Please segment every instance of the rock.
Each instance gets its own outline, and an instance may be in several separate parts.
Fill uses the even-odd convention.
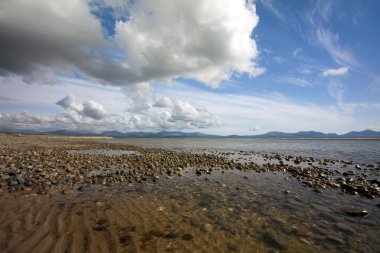
[[[181,240],[189,241],[193,239],[193,236],[191,234],[187,233],[185,234],[183,234],[181,238],[183,239]]]
[[[238,251],[238,247],[236,245],[229,243],[227,246],[228,251],[231,252],[237,252]]]
[[[284,193],[286,194],[290,194],[290,190],[285,190]]]
[[[372,183],[370,184],[375,184],[379,186],[380,186],[380,180],[376,179],[372,180],[368,180],[368,182]]]
[[[314,228],[315,231],[320,234],[325,236],[329,234],[329,232],[323,228],[318,226]]]
[[[30,192],[33,190],[31,188],[27,187],[23,187],[23,192]]]
[[[165,233],[164,238],[170,239],[173,239],[177,238],[177,234],[171,232],[166,234]]]
[[[267,244],[280,250],[284,250],[287,249],[287,248],[286,244],[282,242],[277,238],[273,235],[271,233],[267,232],[262,235],[262,238]]]
[[[9,185],[12,186],[18,185],[18,182],[15,180],[11,180],[13,181],[10,181]]]
[[[102,202],[98,201],[95,203],[97,207],[102,207],[106,205]]]
[[[202,230],[209,233],[212,232],[213,228],[213,226],[209,223],[205,223],[204,225],[203,223]]]
[[[329,236],[325,238],[325,240],[336,245],[340,245],[344,244],[344,241],[341,239],[333,236]]]
[[[71,190],[68,190],[66,189],[62,191],[62,194],[67,195],[71,195],[75,193]]]
[[[307,239],[303,238],[301,238],[300,241],[308,245],[312,245],[311,244]]]
[[[349,208],[342,211],[348,215],[356,217],[364,217],[368,215],[369,214],[367,210],[359,208]]]
[[[53,189],[46,192],[46,194],[50,196],[51,196],[57,193],[59,191],[57,190]]]

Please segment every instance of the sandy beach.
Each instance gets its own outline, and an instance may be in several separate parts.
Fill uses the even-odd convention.
[[[308,157],[288,157],[272,154],[255,154],[251,152],[224,153],[218,152],[189,152],[107,143],[91,138],[74,138],[1,134],[1,145],[0,242],[2,252],[307,252],[376,252],[379,245],[378,185],[376,181],[359,177],[352,181],[341,181],[347,171],[354,170],[357,165],[351,161],[320,160]],[[346,172],[330,169],[340,166],[344,168]],[[361,166],[360,171],[377,168]]]

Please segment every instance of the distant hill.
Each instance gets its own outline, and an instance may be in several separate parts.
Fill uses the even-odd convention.
[[[101,133],[97,133],[90,131],[66,130],[59,130],[44,132],[33,130],[23,130],[5,129],[1,129],[0,132],[15,133],[44,134],[58,135],[75,136],[107,136],[119,138],[158,138],[177,138],[181,137],[194,138],[208,137],[233,138],[287,138],[291,139],[294,138],[367,138],[380,138],[380,132],[371,130],[357,131],[353,131],[345,134],[339,135],[335,133],[325,133],[313,131],[302,131],[295,133],[275,132],[269,132],[264,134],[247,136],[248,135],[234,135],[224,136],[205,134],[197,132],[193,132],[189,133],[178,131],[145,132],[127,132],[123,133],[118,131],[106,131]]]
[[[370,130],[363,130],[365,131],[355,132],[357,131],[350,132],[346,134],[339,135],[335,133],[328,133],[326,134],[321,132],[309,131],[302,131],[295,133],[273,132],[269,132],[265,134],[251,136],[254,138],[380,138],[380,132],[378,132]]]
[[[123,133],[115,131],[111,131],[109,132],[105,132],[101,133],[102,136],[123,137],[135,137],[156,138],[162,138],[183,137],[219,137],[216,135],[210,135],[196,132],[188,133],[183,132],[179,131],[163,131],[155,133],[153,132],[129,132]]]
[[[360,132],[354,131],[350,132],[346,134],[341,135],[341,137],[346,138],[380,138],[380,132],[378,132],[371,130],[365,130]]]
[[[294,133],[274,132],[269,132],[265,134],[252,136],[252,137],[261,138],[339,138],[339,135],[338,135],[334,133],[330,133],[326,134],[321,132],[309,131],[299,131],[301,132]]]
[[[76,130],[54,130],[56,131],[43,132],[42,134],[58,135],[75,136],[91,136],[98,135],[93,132],[84,130],[80,131]]]

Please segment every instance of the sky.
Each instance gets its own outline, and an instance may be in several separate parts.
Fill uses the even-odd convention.
[[[374,0],[249,0],[69,0],[1,0],[0,5],[0,129],[32,130],[47,131],[62,129],[102,132],[114,130],[123,132],[146,131],[171,131],[198,132],[223,135],[254,135],[274,131],[293,132],[313,130],[328,133],[343,133],[368,129],[380,131],[380,36],[378,32],[380,1]]]

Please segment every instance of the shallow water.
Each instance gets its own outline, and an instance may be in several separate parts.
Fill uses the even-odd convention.
[[[223,172],[218,170],[207,176],[197,176],[194,171],[189,171],[181,177],[170,180],[161,177],[157,184],[116,185],[109,187],[89,187],[73,196],[65,196],[58,194],[51,197],[20,194],[0,195],[0,245],[4,252],[123,252],[315,252],[378,252],[380,233],[379,229],[380,221],[379,208],[374,205],[379,202],[355,196],[343,195],[335,191],[326,191],[321,194],[304,187],[295,179],[281,173],[258,174],[254,172],[228,171]],[[365,208],[370,212],[367,217],[351,217],[342,212],[349,207]]]
[[[208,151],[212,150],[227,151],[235,151],[239,150],[260,152],[265,153],[276,153],[285,155],[302,156],[307,156],[325,159],[348,160],[353,160],[360,163],[373,163],[380,162],[380,140],[335,140],[281,139],[267,139],[245,138],[117,138],[108,140],[102,140],[102,142],[128,144],[148,147],[178,149]]]
[[[129,184],[125,183],[115,183],[110,186],[92,186],[76,191],[71,195],[64,195],[57,192],[51,196],[28,193],[0,193],[0,252],[378,252],[380,244],[380,200],[344,194],[337,190],[325,190],[321,193],[317,193],[286,173],[278,172],[258,173],[254,171],[224,170],[214,169],[211,174],[197,175],[194,169],[188,168],[182,171],[182,176],[167,177],[162,174],[156,183]],[[283,144],[262,140],[252,146],[229,144],[223,145],[221,140],[204,142],[196,149],[198,139],[146,139],[144,146],[153,146],[218,154],[244,163],[253,161],[259,164],[278,163],[279,159],[271,159],[263,153],[276,153],[313,156],[312,151],[316,146],[307,142],[289,144],[284,140]],[[336,159],[362,161],[368,163],[377,161],[377,150],[379,142],[355,142],[345,141],[337,143],[318,141],[322,147],[316,152],[318,157],[331,158],[338,154]],[[311,164],[341,171],[353,170],[355,176],[362,176],[364,172],[370,177],[379,178],[378,164],[374,167],[363,166],[359,169],[355,169],[355,164],[350,164],[343,168],[343,163],[335,162],[324,165],[321,161],[316,161]],[[78,151],[86,157],[93,155],[118,155],[121,150],[91,149]],[[357,208],[368,211],[369,215],[365,217],[351,217],[344,212],[348,208]],[[357,152],[356,157],[349,158],[348,152],[339,153],[348,144],[356,146]],[[137,145],[142,139],[117,139],[111,141]],[[363,154],[367,145],[375,145],[367,158],[357,154]],[[112,168],[97,168],[94,173],[108,173]],[[311,144],[311,147],[302,151],[294,147]],[[334,145],[338,145],[337,152],[329,154],[326,150],[332,150]],[[310,166],[307,162],[302,161],[298,166],[305,167]],[[280,149],[281,144],[288,148],[294,145],[293,149]],[[288,161],[282,158],[284,163],[294,164],[292,160]],[[247,150],[243,152],[227,152]]]

